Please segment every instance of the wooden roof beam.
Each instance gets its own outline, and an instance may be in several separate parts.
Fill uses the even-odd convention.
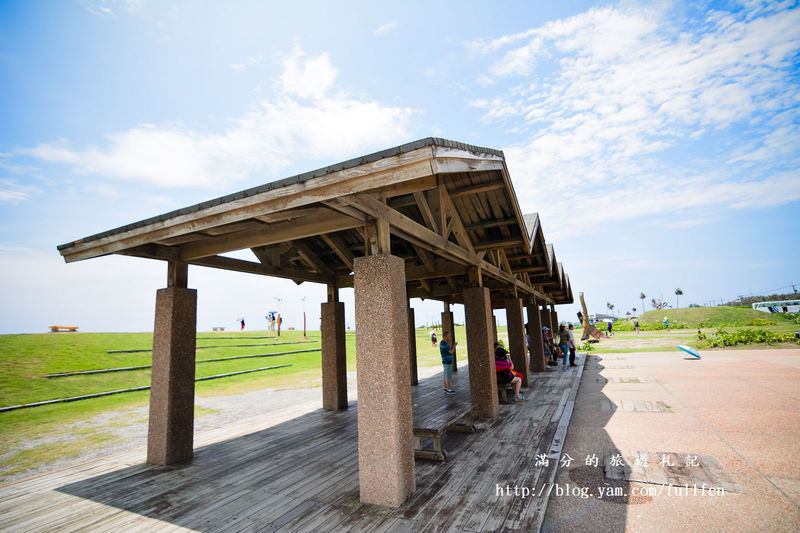
[[[438,226],[434,216],[424,194],[421,192],[414,192],[413,197],[425,223],[425,225],[433,231],[438,233]]]
[[[436,252],[446,259],[463,265],[480,266],[485,273],[494,278],[512,285],[516,284],[519,290],[541,297],[545,296],[533,288],[498,268],[479,258],[477,254],[471,252],[433,232],[415,221],[367,194],[342,196],[342,201],[374,217],[386,217],[394,233],[411,243]]]
[[[275,246],[268,247],[264,246],[262,247],[257,247],[251,248],[251,250],[261,263],[269,266],[278,267],[283,264],[279,247]]]
[[[332,269],[323,261],[319,257],[311,248],[307,243],[299,242],[295,244],[299,252],[310,266],[320,273],[330,276],[333,274]]]
[[[484,242],[476,244],[474,248],[477,251],[497,249],[518,247],[523,244],[522,240],[518,238],[513,238],[509,239],[505,239],[501,240]]]
[[[299,281],[306,281],[320,283],[332,283],[334,280],[333,276],[295,269],[271,266],[260,263],[222,256],[210,256],[188,261],[190,265],[207,267],[238,272],[277,277]],[[150,244],[126,250],[121,255],[171,261],[179,260],[179,249]]]
[[[236,234],[202,240],[181,246],[181,259],[187,261],[231,251],[297,240],[326,233],[330,233],[360,226],[359,221],[351,217],[332,212],[326,209],[305,218],[303,224],[294,223],[290,221],[282,222],[261,229],[242,232]]]
[[[450,195],[452,198],[456,198],[469,195],[476,194],[502,189],[506,186],[502,180],[498,180],[485,183],[478,184],[457,189],[450,191]]]
[[[465,225],[465,229],[472,231],[482,229],[486,229],[505,226],[512,225],[516,224],[516,219],[512,218],[502,218],[504,219],[488,220]]]
[[[451,199],[443,182],[440,181],[439,186],[440,196],[440,210],[447,213],[450,218],[452,226],[452,230],[455,235],[458,242],[462,247],[472,253],[474,253],[475,249],[472,244],[469,235],[464,226],[460,216]],[[448,235],[444,235],[446,239]]]
[[[321,237],[323,240],[347,267],[352,271],[354,262],[354,254],[351,252],[342,239],[334,235],[326,234],[322,234]]]

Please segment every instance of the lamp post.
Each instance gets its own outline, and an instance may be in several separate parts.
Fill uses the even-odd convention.
[[[301,300],[302,304],[303,316],[303,337],[305,338],[307,337],[306,324],[306,320],[305,303],[306,297],[302,297]]]

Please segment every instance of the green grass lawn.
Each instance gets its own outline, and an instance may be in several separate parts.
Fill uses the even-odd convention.
[[[112,350],[151,349],[153,333],[49,333],[24,335],[0,335],[0,406],[12,405],[147,385],[150,381],[150,369],[59,378],[45,378],[48,373],[145,365],[151,364],[151,352],[108,354]],[[198,332],[198,347],[213,347],[198,350],[196,375],[200,377],[287,363],[293,366],[196,383],[197,396],[230,395],[264,388],[279,389],[321,386],[321,359],[319,332],[309,332],[305,339],[299,331],[284,331],[279,340],[273,332]],[[89,449],[112,444],[116,436],[108,432],[87,429],[80,423],[102,414],[113,414],[108,424],[131,424],[129,408],[145,406],[149,399],[149,390],[99,398],[23,409],[0,414],[0,477],[63,457],[77,456]],[[595,345],[594,353],[620,353],[644,351],[673,351],[676,344],[694,344],[696,329],[643,332],[637,336],[632,332],[619,332]],[[416,333],[418,366],[437,367],[441,364],[438,347],[430,344],[428,328],[418,328]],[[741,322],[754,316],[747,309],[723,308],[713,312],[713,319]],[[707,310],[703,315],[694,308],[666,311],[671,320],[687,322],[709,320]],[[242,355],[267,354],[310,349],[316,351],[258,358],[202,363],[205,359]],[[766,329],[783,332],[795,331],[799,326],[780,318],[753,311],[756,318],[773,318],[777,324]],[[347,332],[346,339],[348,372],[356,370],[355,333]],[[456,327],[459,361],[467,361],[465,328]],[[498,336],[507,340],[506,327],[499,327]],[[132,422],[146,422],[146,415],[136,415],[141,419]],[[204,410],[198,407],[195,415],[204,415]],[[716,329],[704,329],[708,335]]]
[[[147,385],[150,381],[150,369],[57,378],[44,378],[47,373],[146,365],[151,363],[151,352],[108,354],[109,350],[151,349],[152,333],[50,333],[46,334],[0,335],[0,407]],[[283,331],[279,340],[273,332],[256,331],[243,333],[222,332],[218,333],[198,332],[197,347],[215,346],[197,351],[197,362],[212,358],[317,349],[310,352],[197,364],[196,375],[200,377],[287,363],[293,366],[201,382],[196,385],[197,396],[228,395],[264,388],[280,389],[321,386],[321,359],[319,331],[309,332],[305,339],[299,331]],[[83,435],[79,429],[72,431],[68,442],[47,444],[16,454],[13,449],[24,439],[38,439],[53,435],[64,436],[64,426],[112,411],[146,405],[149,399],[149,391],[139,391],[92,399],[16,410],[0,414],[0,467],[12,465],[13,469],[47,457],[69,455],[92,443],[108,443],[109,435]],[[431,345],[427,328],[419,328],[417,332],[418,366],[436,366],[440,364],[438,348]],[[348,371],[356,371],[355,334],[349,331],[346,337]],[[465,329],[456,328],[460,357],[466,359]],[[285,342],[301,342],[297,344],[279,344]],[[243,344],[248,347],[231,347]]]
[[[701,323],[705,323],[712,327],[727,326],[736,323],[746,323],[755,319],[766,319],[774,321],[778,325],[792,326],[791,322],[781,317],[747,307],[715,306],[713,307],[701,307],[670,309],[644,312],[639,318],[640,323],[660,323],[666,315],[672,324],[679,323],[695,327]],[[798,328],[797,324],[793,324],[796,330]]]

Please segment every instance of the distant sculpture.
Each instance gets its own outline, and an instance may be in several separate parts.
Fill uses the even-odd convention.
[[[581,339],[583,341],[587,341],[591,337],[598,340],[601,336],[601,332],[589,323],[588,316],[588,312],[584,298],[583,292],[579,292],[579,297],[583,312],[578,314],[583,326],[583,333]]]

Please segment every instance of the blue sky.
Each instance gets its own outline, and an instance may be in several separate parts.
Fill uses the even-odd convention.
[[[800,284],[800,83],[800,10],[795,2],[623,2],[487,3],[409,2],[391,10],[376,2],[232,2],[224,3],[124,1],[0,2],[0,204],[0,332],[36,332],[53,323],[76,323],[86,330],[146,330],[152,327],[155,289],[164,285],[164,266],[159,263],[114,256],[65,266],[55,249],[58,244],[182,206],[425,136],[440,136],[504,150],[523,212],[539,211],[546,236],[567,268],[575,292],[584,291],[592,311],[601,311],[609,300],[621,311],[640,306],[639,293],[674,300],[674,288],[683,288],[682,306]],[[198,326],[231,325],[241,315],[255,323],[279,304],[289,325],[299,325],[303,307],[314,320],[324,287],[192,268],[189,283],[200,290]],[[420,323],[438,316],[440,304],[414,301]],[[575,307],[566,306],[561,316],[574,316]]]

